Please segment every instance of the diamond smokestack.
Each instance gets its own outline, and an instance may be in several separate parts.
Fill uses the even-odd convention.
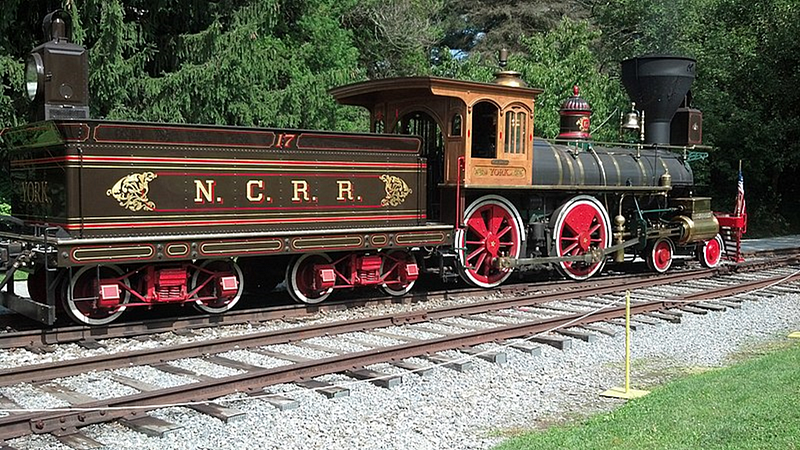
[[[670,123],[675,113],[688,91],[695,77],[696,63],[694,59],[686,57],[665,55],[650,55],[629,59],[622,61],[622,82],[632,101],[636,103],[637,107],[645,112],[645,142],[649,144],[670,144]]]

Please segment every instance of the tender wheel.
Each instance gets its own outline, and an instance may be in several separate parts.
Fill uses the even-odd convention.
[[[724,243],[721,236],[718,233],[715,238],[698,245],[698,257],[702,265],[708,268],[716,268],[721,262],[724,251]]]
[[[381,265],[381,274],[392,280],[384,284],[380,287],[382,291],[391,296],[399,297],[408,293],[413,287],[416,281],[400,281],[403,277],[400,271],[405,272],[405,270],[400,268],[407,264],[416,262],[414,256],[404,251],[394,251],[384,255]]]
[[[315,264],[327,264],[331,263],[331,258],[324,254],[304,254],[293,260],[287,268],[286,277],[287,288],[291,297],[298,303],[316,304],[321,302],[328,298],[332,292],[333,288],[320,289],[316,287],[316,283],[314,267]]]
[[[652,246],[646,257],[647,264],[650,269],[658,273],[664,273],[670,268],[673,260],[674,252],[674,245],[670,239],[664,238],[659,238]]]
[[[557,256],[576,256],[583,255],[597,249],[604,249],[610,245],[610,219],[603,205],[595,197],[585,196],[577,196],[570,200],[559,208],[554,214],[553,231],[555,251]],[[602,257],[600,261],[594,263],[578,262],[562,262],[558,263],[559,270],[568,277],[575,280],[584,280],[599,272],[605,264],[606,257]]]
[[[522,232],[521,219],[515,207],[507,200],[498,196],[491,195],[477,199],[465,212],[465,228],[456,233],[456,242],[460,274],[468,283],[485,288],[497,287],[509,277],[513,269],[498,269],[492,264],[497,257],[509,257],[518,258],[521,251]]]
[[[130,281],[126,278],[120,279],[124,274],[122,269],[114,265],[98,267],[92,266],[85,266],[73,274],[66,288],[66,295],[64,299],[65,312],[73,321],[88,325],[106,325],[117,319],[126,309],[125,304],[130,300]],[[120,297],[119,305],[109,308],[99,306],[99,292],[98,279],[118,279]]]
[[[189,288],[191,292],[195,292],[194,296],[195,300],[194,307],[203,313],[218,314],[228,311],[234,307],[241,297],[244,290],[244,277],[238,264],[232,260],[206,260],[194,271]],[[226,284],[231,288],[227,290],[222,286]],[[233,283],[231,277],[235,277],[235,284]]]

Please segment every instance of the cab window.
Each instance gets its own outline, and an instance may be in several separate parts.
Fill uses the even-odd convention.
[[[462,118],[461,114],[455,114],[452,119],[451,124],[450,136],[455,137],[461,136],[462,130]]]
[[[504,152],[507,154],[526,154],[526,134],[527,116],[525,112],[512,110],[506,112],[505,119]]]

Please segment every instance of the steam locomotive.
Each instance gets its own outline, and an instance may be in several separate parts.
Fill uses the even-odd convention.
[[[694,59],[648,56],[623,61],[623,81],[637,108],[624,118],[623,126],[634,130],[634,145],[604,147],[590,141],[590,109],[577,90],[561,109],[562,132],[554,143],[534,136],[534,107],[541,90],[528,87],[516,72],[500,69],[493,84],[429,77],[372,80],[332,89],[331,93],[341,104],[365,107],[370,113],[372,133],[339,133],[322,131],[109,121],[89,118],[87,50],[67,40],[63,16],[51,15],[44,20],[51,37],[30,54],[26,68],[27,87],[37,121],[1,132],[5,163],[14,190],[11,215],[0,220],[1,305],[49,325],[64,315],[81,324],[102,325],[116,320],[127,308],[189,303],[203,312],[217,314],[232,309],[246,289],[270,289],[283,280],[297,302],[319,303],[339,289],[374,286],[395,297],[409,293],[421,273],[433,273],[488,289],[500,285],[516,270],[548,264],[556,266],[566,277],[582,281],[600,272],[608,259],[620,263],[642,255],[654,272],[668,271],[676,254],[697,256],[705,266],[715,267],[725,255],[719,220],[710,207],[710,198],[694,196],[689,156],[700,144],[702,119],[699,111],[681,105],[695,75]],[[29,296],[16,294],[12,280],[16,271],[26,271]],[[726,227],[743,226],[745,218],[726,219]]]

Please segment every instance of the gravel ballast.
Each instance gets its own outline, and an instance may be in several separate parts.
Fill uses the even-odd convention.
[[[543,345],[541,355],[534,356],[507,348],[508,363],[500,366],[475,358],[472,368],[463,373],[440,366],[424,377],[405,373],[401,385],[390,390],[335,374],[317,378],[350,388],[350,396],[329,400],[318,394],[285,384],[270,390],[299,401],[296,409],[281,411],[263,401],[238,395],[226,397],[223,405],[248,413],[240,419],[226,423],[183,407],[165,408],[150,414],[183,427],[159,439],[134,432],[118,423],[91,425],[82,432],[112,449],[358,449],[486,449],[498,444],[510,433],[617,407],[623,401],[599,397],[600,392],[623,383],[624,331],[618,327],[615,338],[600,334],[592,344],[573,339],[571,348],[563,352]],[[684,313],[682,323],[642,327],[633,333],[633,388],[649,388],[684,370],[727,365],[732,354],[763,343],[785,339],[787,332],[800,329],[800,295],[792,294],[742,304],[742,308],[701,315]],[[17,449],[69,449],[49,435],[15,439],[7,443]],[[119,373],[158,385],[176,383],[171,376],[158,377],[148,369],[127,368]],[[201,364],[204,374],[212,375],[211,365],[183,362],[185,369]],[[0,391],[16,401],[24,389]],[[71,385],[77,390],[87,381],[86,376]],[[246,351],[236,351],[236,359],[247,360]],[[327,338],[318,342],[333,346]],[[43,402],[54,407],[61,402]],[[385,373],[399,373],[385,368]]]

